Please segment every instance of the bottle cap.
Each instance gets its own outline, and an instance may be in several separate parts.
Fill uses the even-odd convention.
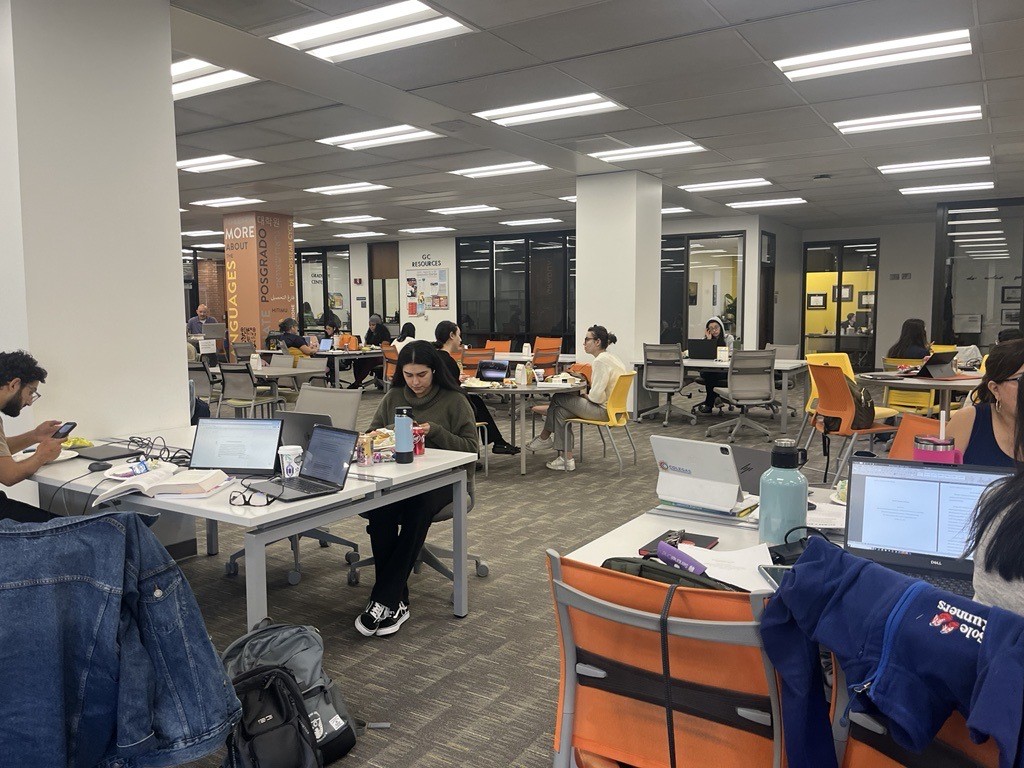
[[[803,464],[806,458],[801,456],[802,451],[798,449],[795,440],[787,438],[775,439],[771,453],[771,466],[779,468],[798,468]]]
[[[411,418],[413,414],[412,408],[407,406],[400,406],[395,408],[395,416],[407,416]]]

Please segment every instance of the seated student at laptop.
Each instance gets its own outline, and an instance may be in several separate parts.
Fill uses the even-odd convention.
[[[706,396],[704,402],[694,407],[695,412],[705,414],[711,414],[718,396],[713,389],[717,387],[724,387],[727,383],[729,373],[725,370],[706,370],[701,372],[701,377],[705,382]],[[716,342],[717,347],[728,346],[728,336],[725,331],[723,321],[717,316],[713,316],[706,323],[705,338]]]
[[[905,359],[922,359],[930,354],[925,323],[922,319],[911,318],[904,321],[899,338],[888,350],[887,357]]]
[[[453,501],[452,486],[448,486],[371,511],[367,528],[375,561],[375,581],[367,608],[355,621],[356,630],[365,636],[394,634],[409,617],[408,579],[435,515]],[[404,347],[398,357],[396,373],[390,389],[383,398],[370,424],[370,430],[393,425],[395,407],[412,407],[414,422],[426,430],[425,440],[428,448],[477,453],[478,444],[475,421],[471,407],[436,349],[426,341],[414,341]],[[469,468],[469,490],[473,493],[473,464]]]
[[[279,346],[284,345],[284,349],[296,357],[306,357],[314,355],[320,348],[316,345],[309,345],[306,339],[298,335],[298,322],[293,318],[290,317],[283,320],[279,323],[279,330],[281,334],[279,341]]]
[[[461,328],[451,321],[441,321],[435,329],[435,339],[443,360],[455,379],[460,382],[464,379],[460,365],[452,355],[460,354],[462,347]],[[473,394],[466,394],[473,410],[476,421],[487,424],[487,437],[493,444],[492,453],[515,455],[521,452],[519,448],[510,444],[505,440],[488,407],[480,396]]]
[[[60,425],[60,421],[45,421],[32,431],[19,435],[6,437],[0,420],[0,483],[9,487],[33,475],[39,468],[59,455],[61,451],[61,441],[51,437]],[[0,412],[13,418],[18,416],[23,408],[29,406],[39,397],[38,388],[46,380],[47,372],[41,368],[33,357],[24,351],[0,353]],[[56,516],[34,506],[10,499],[0,491],[0,519],[9,519],[19,522],[44,522]],[[28,458],[20,462],[14,460],[11,455],[33,445],[37,445],[36,451]]]
[[[998,344],[991,349],[981,383],[967,399],[965,406],[953,414],[946,431],[963,455],[965,464],[1007,467],[1012,468],[1016,465],[1012,456],[1018,411],[1017,406],[1018,392],[1021,388],[1016,377],[1024,373],[1024,339]],[[975,402],[971,407],[972,397]]]

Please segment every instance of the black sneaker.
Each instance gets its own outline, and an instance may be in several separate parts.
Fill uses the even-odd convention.
[[[362,614],[359,615],[355,621],[355,627],[359,633],[365,637],[370,637],[376,634],[384,621],[390,617],[392,613],[387,607],[380,603],[371,600]]]
[[[520,448],[505,442],[507,443],[495,443],[492,448],[492,453],[496,454],[515,455],[520,454]]]
[[[408,606],[404,602],[400,602],[397,609],[394,612],[388,611],[388,615],[378,623],[376,634],[378,636],[386,636],[396,634],[403,623],[409,619],[410,615]]]

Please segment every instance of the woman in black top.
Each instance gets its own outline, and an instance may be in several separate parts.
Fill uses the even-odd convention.
[[[700,372],[704,383],[706,394],[704,403],[699,404],[692,409],[697,413],[708,414],[712,413],[718,396],[714,391],[716,387],[723,387],[727,384],[728,372],[720,370],[705,370]],[[705,339],[715,341],[718,347],[727,346],[728,342],[723,322],[719,316],[713,316],[706,322]]]
[[[888,350],[887,357],[909,359],[922,359],[930,354],[925,323],[922,319],[911,318],[904,321],[899,338],[893,346]]]
[[[311,356],[319,350],[317,346],[307,344],[307,340],[297,334],[298,328],[298,324],[295,319],[290,317],[283,320],[279,323],[279,330],[282,334],[279,338],[279,345],[284,344],[286,349],[298,349],[304,356]]]
[[[369,326],[363,338],[363,345],[381,346],[384,342],[391,342],[392,338],[380,315],[374,314],[369,317]],[[364,379],[374,370],[382,367],[382,362],[377,358],[362,358],[354,360],[353,369],[354,382],[347,388],[354,389],[362,387]],[[384,386],[378,382],[376,387],[381,390]]]

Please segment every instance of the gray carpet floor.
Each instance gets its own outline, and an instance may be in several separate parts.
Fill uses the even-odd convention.
[[[274,621],[311,624],[320,629],[326,644],[325,667],[345,696],[352,711],[365,720],[392,722],[391,729],[370,731],[340,765],[394,768],[407,766],[504,768],[510,765],[537,768],[550,765],[559,667],[553,613],[544,557],[547,547],[566,553],[654,506],[657,471],[648,439],[654,434],[703,439],[706,426],[730,415],[722,416],[703,417],[696,427],[675,415],[666,429],[659,419],[629,425],[638,449],[637,466],[633,466],[624,434],[616,439],[628,462],[620,478],[613,452],[603,459],[595,430],[587,430],[585,459],[574,473],[554,472],[543,467],[552,454],[529,455],[527,476],[520,476],[518,457],[491,455],[489,479],[478,473],[477,502],[469,521],[469,549],[487,561],[491,575],[482,579],[470,573],[470,614],[457,620],[450,611],[451,584],[429,568],[410,579],[411,617],[395,637],[366,639],[357,634],[352,623],[365,604],[373,581],[372,569],[365,569],[358,587],[346,585],[343,549],[336,546],[324,549],[308,538],[301,543],[302,581],[298,586],[287,585],[292,556],[286,542],[268,550],[269,608]],[[242,546],[241,530],[222,527],[220,555],[198,556],[181,563],[219,650],[245,631],[244,578],[224,576],[226,555]],[[357,520],[333,527],[337,534],[355,540],[368,553],[368,536]],[[821,482],[821,440],[814,441],[807,472],[811,482]],[[381,397],[371,390],[364,395],[359,424],[367,425]],[[450,524],[437,524],[428,537],[444,547],[450,542]],[[745,430],[736,443],[768,448],[764,438]],[[753,417],[777,430],[779,423],[762,410]],[[220,754],[192,764],[195,768],[219,765]],[[790,422],[790,437],[798,432],[802,412]],[[499,409],[496,419],[506,431],[508,415]],[[790,392],[792,405],[802,405],[799,389]],[[688,410],[694,400],[679,401]]]

